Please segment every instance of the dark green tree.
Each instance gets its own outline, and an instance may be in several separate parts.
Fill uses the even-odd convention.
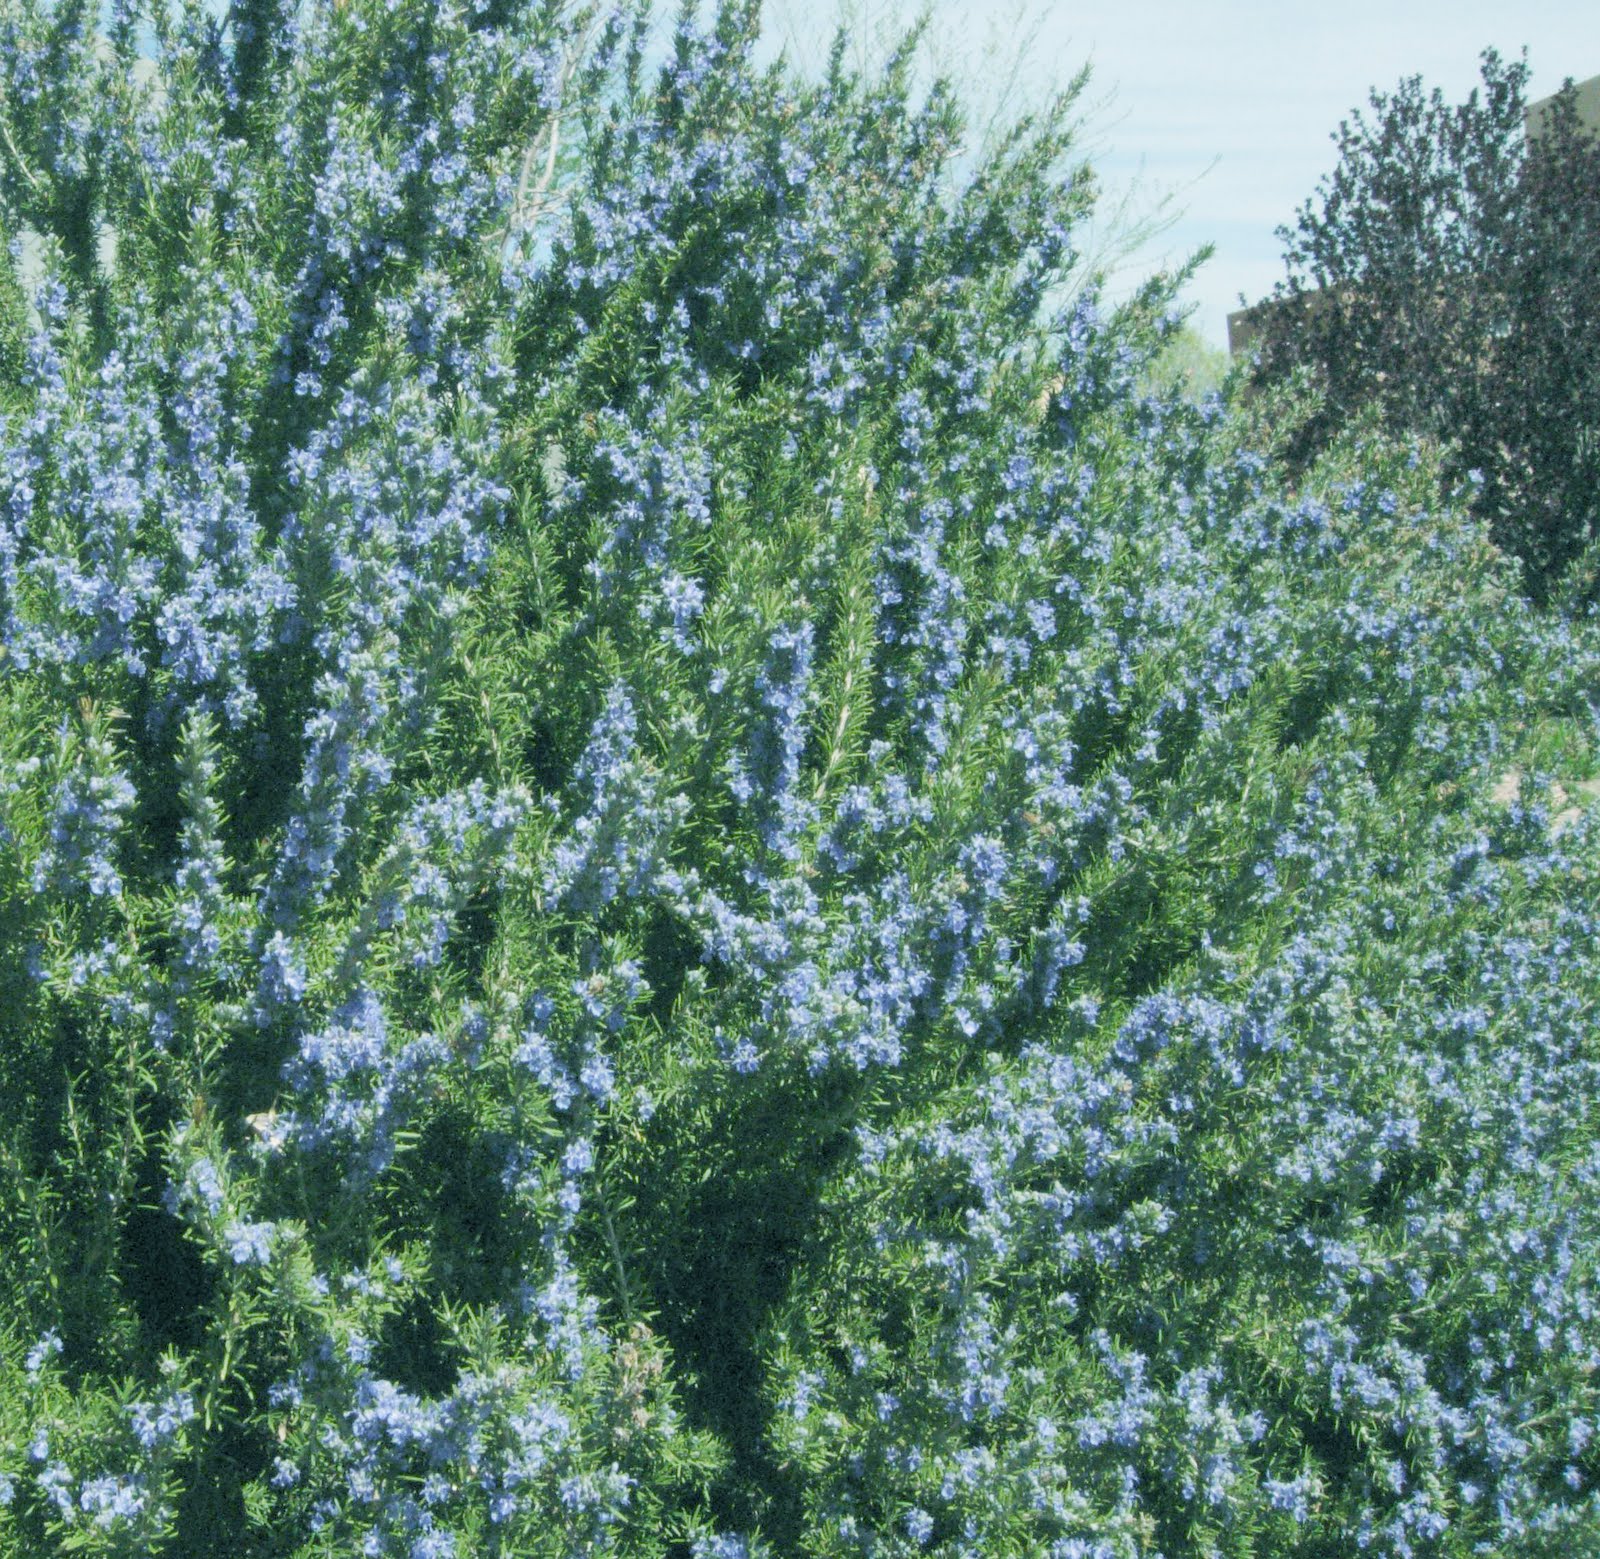
[[[1592,600],[1600,581],[1595,548],[1600,502],[1600,140],[1580,123],[1571,79],[1527,133],[1527,58],[1507,63],[1491,49],[1482,55],[1482,88],[1455,106],[1411,76],[1391,94],[1372,92],[1369,115],[1357,110],[1335,133],[1339,164],[1299,213],[1295,228],[1281,228],[1288,274],[1262,313],[1258,382],[1274,382],[1308,366],[1323,395],[1319,411],[1301,429],[1296,454],[1307,462],[1359,414],[1375,414],[1393,432],[1426,434],[1446,447],[1446,479],[1473,483],[1475,506],[1502,547],[1522,560],[1526,587],[1538,599]]]

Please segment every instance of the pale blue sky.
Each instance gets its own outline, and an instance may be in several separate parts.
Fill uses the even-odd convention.
[[[1196,324],[1209,341],[1225,345],[1225,317],[1243,291],[1253,302],[1284,275],[1276,227],[1290,223],[1337,156],[1329,136],[1374,85],[1388,91],[1410,73],[1459,102],[1478,81],[1478,56],[1491,45],[1510,58],[1527,46],[1534,99],[1554,92],[1568,74],[1580,81],[1600,73],[1600,2],[1588,0],[1352,0],[1320,6],[1259,0],[1128,0],[1116,5],[1021,0],[1021,11],[1036,28],[1011,99],[1035,98],[1071,76],[1086,58],[1093,64],[1087,146],[1104,177],[1113,204],[1128,197],[1130,217],[1150,214],[1165,194],[1183,215],[1129,258],[1117,277],[1124,287],[1164,261],[1175,262],[1209,240],[1217,251],[1191,288]],[[992,94],[1017,31],[1019,5],[1007,0],[933,0],[932,47],[936,57],[981,99]],[[839,0],[768,0],[769,27],[797,58],[821,56],[839,11]],[[912,14],[914,5],[854,0],[869,29]]]

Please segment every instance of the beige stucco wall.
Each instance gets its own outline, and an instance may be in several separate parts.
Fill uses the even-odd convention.
[[[1578,118],[1586,126],[1600,133],[1600,74],[1576,84]],[[1529,105],[1524,118],[1525,132],[1531,139],[1538,135],[1542,120],[1554,98],[1553,94]]]

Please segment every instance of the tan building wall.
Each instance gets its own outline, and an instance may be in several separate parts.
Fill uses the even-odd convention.
[[[1229,314],[1227,318],[1229,351],[1231,356],[1238,356],[1251,350],[1260,334],[1265,319],[1274,311],[1287,305],[1287,300],[1266,299],[1252,306]],[[1318,289],[1303,294],[1303,306],[1308,316],[1314,316],[1326,310],[1332,297],[1339,296],[1340,288],[1331,293]]]
[[[1600,74],[1576,84],[1578,120],[1587,128],[1600,132]],[[1529,139],[1537,138],[1544,118],[1555,98],[1554,94],[1529,105],[1524,118],[1525,132]]]

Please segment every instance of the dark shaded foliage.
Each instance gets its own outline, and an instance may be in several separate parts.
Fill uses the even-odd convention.
[[[1373,409],[1390,432],[1423,434],[1446,445],[1445,479],[1474,485],[1470,501],[1500,546],[1523,561],[1525,586],[1538,599],[1560,591],[1578,603],[1596,599],[1600,569],[1593,547],[1600,530],[1600,135],[1579,122],[1571,79],[1541,113],[1535,133],[1525,135],[1527,59],[1507,63],[1491,49],[1482,58],[1482,88],[1455,106],[1411,76],[1392,93],[1372,92],[1369,115],[1356,111],[1334,135],[1340,162],[1283,237],[1289,274],[1260,312],[1262,334],[1258,381],[1278,381],[1308,366],[1326,399],[1299,435],[1294,453],[1303,463],[1360,414]]]

